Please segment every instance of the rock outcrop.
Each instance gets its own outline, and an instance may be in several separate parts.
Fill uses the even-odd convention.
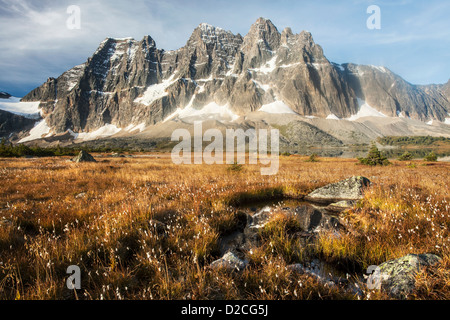
[[[304,205],[295,208],[291,213],[299,223],[301,229],[306,232],[310,232],[318,230],[331,230],[339,228],[339,220],[336,218],[326,213],[321,209],[315,208],[309,205]]]
[[[72,161],[77,163],[84,162],[96,162],[95,158],[91,155],[85,151],[83,150],[81,150],[77,156],[72,159]]]
[[[415,276],[423,267],[430,266],[440,262],[441,258],[433,254],[410,254],[403,257],[385,262],[379,266],[379,273],[381,284],[381,289],[385,291],[394,298],[401,299],[405,299],[415,289]]]
[[[340,201],[345,200],[358,200],[363,198],[364,193],[364,189],[370,185],[370,180],[364,177],[359,176],[355,176],[345,180],[335,183],[330,184],[315,190],[309,194],[306,198],[311,201],[320,202],[326,202],[331,203]]]

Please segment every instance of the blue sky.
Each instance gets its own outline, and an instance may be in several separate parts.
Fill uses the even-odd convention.
[[[325,54],[330,61],[341,63],[349,62],[385,66],[414,84],[445,83],[450,77],[450,1],[393,0],[387,1],[349,0],[345,1],[333,0],[312,1],[292,0],[269,1],[265,0],[142,0],[138,1],[88,0],[52,1],[0,0],[0,91],[5,91],[17,96],[22,96],[45,81],[49,76],[56,77],[68,69],[85,61],[94,52],[101,41],[107,37],[132,37],[139,40],[146,35],[152,36],[159,48],[170,50],[182,47],[196,26],[204,22],[238,33],[244,36],[258,17],[268,18],[276,25],[280,32],[289,25],[295,34],[305,30],[311,31],[315,41],[323,47]],[[365,11],[372,3],[381,7],[381,30],[369,30],[366,26],[366,21],[370,15]],[[81,29],[71,31],[65,26],[69,15],[66,11],[69,5],[79,5],[81,12]]]

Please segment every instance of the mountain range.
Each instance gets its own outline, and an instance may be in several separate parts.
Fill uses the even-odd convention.
[[[280,32],[270,20],[259,17],[245,36],[203,23],[196,28],[184,46],[178,50],[166,51],[157,47],[155,41],[148,35],[139,41],[129,38],[106,38],[87,61],[65,72],[56,78],[51,78],[19,100],[2,92],[0,96],[0,135],[16,142],[36,141],[44,144],[71,143],[97,139],[144,139],[169,138],[174,129],[182,127],[191,129],[194,120],[204,120],[204,128],[215,127],[220,129],[273,127],[279,128],[284,142],[289,146],[308,145],[340,145],[366,143],[379,136],[394,135],[415,135],[450,136],[450,83],[438,85],[412,85],[385,67],[351,64],[336,64],[327,59],[321,46],[315,43],[311,34],[307,30],[295,35],[289,27]]]

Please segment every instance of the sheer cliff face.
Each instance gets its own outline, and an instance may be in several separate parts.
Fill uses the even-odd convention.
[[[0,138],[8,138],[11,132],[17,131],[28,130],[32,128],[35,123],[35,120],[29,118],[1,110],[0,111]]]
[[[272,102],[281,101],[300,115],[322,117],[333,115],[343,119],[357,113],[362,100],[387,116],[404,116],[422,120],[434,119],[443,121],[450,111],[449,102],[450,85],[436,87],[411,85],[385,68],[350,64],[337,65],[327,60],[321,47],[315,43],[310,33],[304,31],[295,35],[288,27],[280,33],[270,20],[260,18],[253,24],[245,37],[205,24],[199,25],[193,32],[185,46],[175,51],[166,51],[157,48],[153,39],[149,35],[140,41],[129,39],[105,39],[94,54],[86,62],[67,71],[57,78],[49,78],[48,81],[25,96],[23,101],[38,101],[48,124],[56,134],[70,129],[76,132],[96,130],[106,124],[113,124],[121,128],[142,123],[149,125],[161,122],[174,112],[187,106],[199,109],[212,102],[222,106],[227,105],[235,114],[244,115]]]
[[[449,102],[450,100],[450,79],[443,87],[442,91],[445,96]]]

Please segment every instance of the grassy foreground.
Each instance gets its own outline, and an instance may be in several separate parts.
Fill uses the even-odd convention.
[[[448,194],[450,178],[450,163],[435,163],[425,166],[418,160],[414,166],[404,162],[396,162],[386,167],[372,167],[357,165],[357,160],[335,159],[322,159],[318,162],[305,162],[306,158],[295,156],[281,157],[279,174],[272,176],[261,176],[259,166],[246,165],[237,168],[224,165],[173,165],[169,154],[143,158],[98,158],[98,163],[78,164],[67,162],[67,158],[0,159],[0,299],[326,299],[358,299],[355,294],[335,286],[328,286],[307,275],[295,274],[285,267],[290,263],[303,262],[316,257],[344,269],[352,275],[362,275],[367,267],[411,253],[435,253],[444,259],[440,265],[426,269],[417,276],[417,288],[411,299],[450,299],[450,209]],[[234,228],[238,222],[238,205],[249,201],[273,198],[299,198],[318,187],[353,176],[362,175],[374,182],[355,209],[341,213],[340,218],[348,230],[338,237],[325,233],[320,234],[314,244],[305,246],[288,234],[293,222],[279,215],[262,231],[263,245],[248,252],[249,267],[240,273],[210,270],[209,263],[220,257],[217,239]],[[70,265],[79,265],[82,273],[82,289],[75,292],[66,289],[66,268]],[[362,299],[387,299],[382,292],[367,290],[361,281]],[[149,222],[152,218],[167,224],[167,234],[161,235]]]

